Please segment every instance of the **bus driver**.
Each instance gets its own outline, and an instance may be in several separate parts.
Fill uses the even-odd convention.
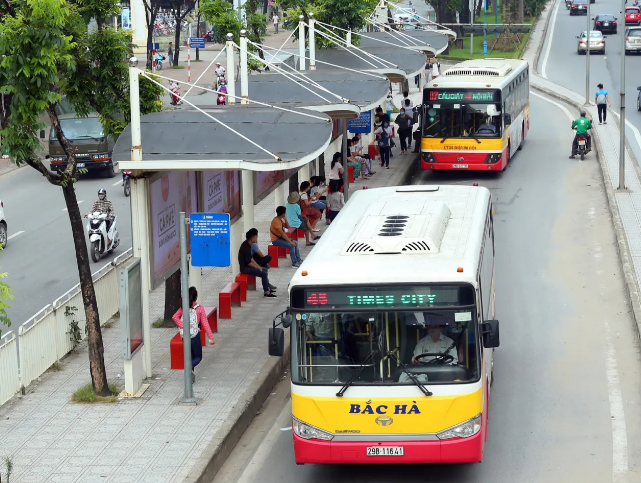
[[[414,350],[412,361],[414,365],[419,363],[417,356],[427,353],[434,354],[448,354],[454,359],[447,363],[457,365],[458,361],[457,351],[453,340],[442,333],[441,329],[444,324],[439,324],[439,317],[425,313],[423,315],[428,331],[428,335],[419,340]],[[431,355],[420,358],[420,361],[427,362],[436,358],[436,355]]]

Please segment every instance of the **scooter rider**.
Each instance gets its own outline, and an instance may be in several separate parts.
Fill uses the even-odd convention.
[[[580,113],[580,117],[573,122],[571,128],[577,131],[572,145],[572,153],[570,156],[571,159],[575,158],[578,150],[578,136],[585,136],[587,139],[587,152],[591,151],[591,136],[587,130],[592,129],[592,125],[590,120],[586,118],[586,112],[582,110]]]
[[[221,66],[220,62],[217,62],[215,71],[217,78],[217,84],[220,84],[220,80],[225,78],[226,72],[225,68]]]
[[[92,213],[97,212],[103,213],[107,214],[108,218],[106,220],[106,229],[108,233],[115,213],[112,202],[107,200],[107,193],[105,189],[100,189],[98,192],[98,200],[95,201],[92,207]]]

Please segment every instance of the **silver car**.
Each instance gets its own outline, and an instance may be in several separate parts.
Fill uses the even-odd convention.
[[[600,31],[590,31],[589,48],[591,52],[600,52],[604,55],[606,50],[605,42],[605,38]],[[587,32],[583,31],[580,35],[576,37],[578,39],[577,54],[586,54],[587,44]]]
[[[641,52],[641,27],[630,27],[632,28],[627,28],[625,34],[626,38],[625,43],[625,53]]]

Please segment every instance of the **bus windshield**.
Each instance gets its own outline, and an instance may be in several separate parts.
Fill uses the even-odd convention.
[[[422,384],[442,384],[465,383],[479,380],[480,348],[475,307],[455,308],[438,307],[433,310],[417,307],[413,310],[374,309],[354,312],[340,311],[329,312],[303,311],[294,313],[292,356],[292,382],[300,384],[342,385],[358,372],[353,385],[387,385],[414,384],[408,372],[412,373]]]
[[[489,103],[450,103],[430,102],[425,104],[423,137],[440,138],[464,138],[469,137],[478,138],[502,138],[500,104],[493,104],[495,116],[487,116]]]

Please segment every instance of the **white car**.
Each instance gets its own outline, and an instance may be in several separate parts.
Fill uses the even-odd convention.
[[[0,199],[0,247],[5,248],[7,244],[8,238],[7,223],[5,217],[4,208],[4,204]]]

